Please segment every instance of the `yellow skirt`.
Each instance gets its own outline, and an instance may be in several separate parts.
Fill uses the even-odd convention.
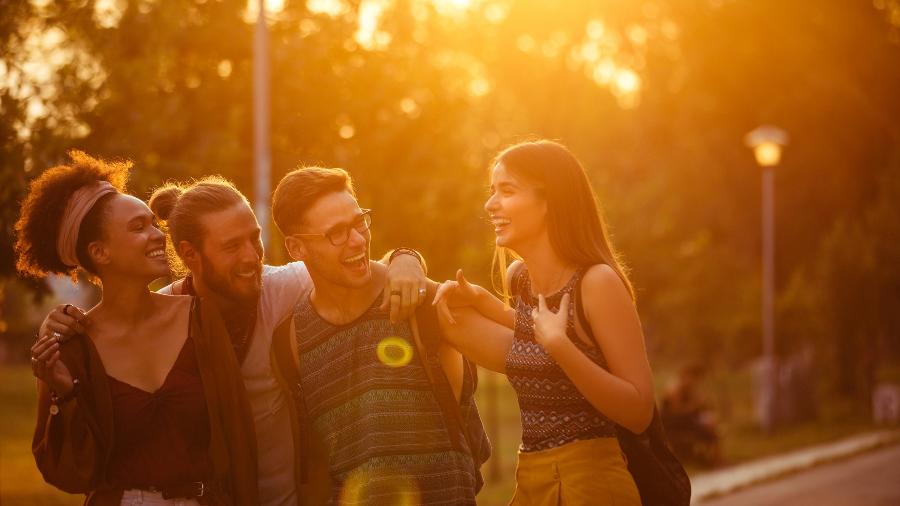
[[[616,438],[600,438],[573,442],[556,448],[534,452],[520,452],[516,474],[517,486],[509,506],[628,506],[641,504],[639,494]]]

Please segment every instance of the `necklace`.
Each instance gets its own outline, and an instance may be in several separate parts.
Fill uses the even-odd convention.
[[[536,285],[534,281],[534,277],[530,272],[529,275],[532,292],[535,297],[539,294],[544,294],[546,297],[550,295],[555,294],[561,290],[565,285],[564,281],[566,281],[571,276],[574,270],[566,265],[555,277],[552,285],[549,286],[554,290],[541,290],[535,293]]]

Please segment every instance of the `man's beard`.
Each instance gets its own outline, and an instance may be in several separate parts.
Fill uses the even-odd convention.
[[[231,301],[236,304],[256,304],[260,295],[261,285],[261,279],[259,279],[255,290],[251,293],[245,293],[235,292],[232,288],[227,275],[223,276],[213,269],[206,257],[201,254],[201,259],[202,277],[204,285],[214,291],[219,295]],[[260,262],[259,270],[260,274],[262,270],[262,265]]]

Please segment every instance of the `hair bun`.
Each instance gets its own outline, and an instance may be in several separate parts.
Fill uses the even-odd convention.
[[[151,196],[148,203],[149,207],[157,218],[164,221],[168,219],[180,197],[185,192],[182,188],[174,184],[168,184],[155,190]]]

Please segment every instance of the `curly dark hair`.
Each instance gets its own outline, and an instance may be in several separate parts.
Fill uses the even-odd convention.
[[[128,161],[106,161],[92,157],[81,151],[73,150],[68,153],[70,162],[48,169],[30,183],[28,192],[22,204],[19,218],[15,225],[16,238],[15,247],[17,269],[22,276],[40,278],[52,273],[67,275],[75,279],[77,268],[66,265],[61,260],[57,251],[57,242],[63,214],[70,198],[80,187],[100,181],[107,181],[120,192],[125,191],[132,162]],[[102,237],[102,220],[106,205],[113,194],[102,196],[87,214],[81,224],[76,249],[76,254],[84,270],[91,274],[97,275],[86,251],[87,244]]]

